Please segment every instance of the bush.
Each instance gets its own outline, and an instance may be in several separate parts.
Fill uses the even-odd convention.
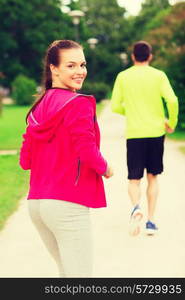
[[[110,89],[108,85],[102,82],[94,82],[86,81],[83,86],[81,93],[93,95],[95,97],[97,102],[101,102],[100,101],[107,98],[109,93],[110,93]]]
[[[32,79],[29,78],[24,75],[18,75],[14,80],[12,84],[12,97],[18,105],[29,105],[33,103],[34,97],[33,95],[36,94],[36,90],[37,86],[36,82]]]

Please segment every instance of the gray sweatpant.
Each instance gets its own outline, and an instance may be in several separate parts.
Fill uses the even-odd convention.
[[[92,276],[92,238],[90,218],[90,212],[88,207],[78,204],[61,200],[45,199],[38,200],[28,200],[28,207],[30,216],[48,250],[56,262],[59,269],[59,277],[82,277],[87,278]]]

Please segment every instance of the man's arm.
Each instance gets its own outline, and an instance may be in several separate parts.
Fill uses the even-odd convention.
[[[119,73],[115,81],[112,93],[111,102],[111,108],[113,112],[118,113],[124,115],[125,113],[124,102],[122,90],[122,83]]]
[[[178,112],[179,108],[178,104],[178,100],[175,94],[165,73],[162,73],[161,88],[161,95],[164,99],[166,103],[169,117],[167,121],[165,122],[166,130],[167,132],[172,133],[174,130],[177,124],[178,120]]]

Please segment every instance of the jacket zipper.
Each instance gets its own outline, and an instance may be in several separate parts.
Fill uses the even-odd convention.
[[[81,163],[79,157],[78,159],[78,163],[77,170],[77,174],[75,182],[75,185],[77,185],[80,177],[80,167]]]

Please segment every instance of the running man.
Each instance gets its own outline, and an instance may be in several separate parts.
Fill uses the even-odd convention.
[[[132,56],[133,66],[119,73],[115,81],[112,94],[111,105],[112,111],[126,116],[126,133],[127,157],[128,177],[129,181],[128,186],[128,191],[133,207],[131,214],[130,231],[131,235],[137,235],[140,231],[140,222],[143,216],[143,213],[140,207],[140,200],[141,196],[140,183],[146,168],[147,178],[147,188],[146,192],[148,209],[148,213],[146,225],[146,233],[152,235],[158,230],[154,220],[154,216],[158,194],[158,188],[157,175],[163,173],[163,157],[165,133],[173,133],[177,124],[178,114],[178,100],[165,73],[149,65],[152,59],[152,46],[145,41],[140,41],[134,44]],[[167,106],[168,120],[165,116],[165,111],[163,103],[163,98]]]

